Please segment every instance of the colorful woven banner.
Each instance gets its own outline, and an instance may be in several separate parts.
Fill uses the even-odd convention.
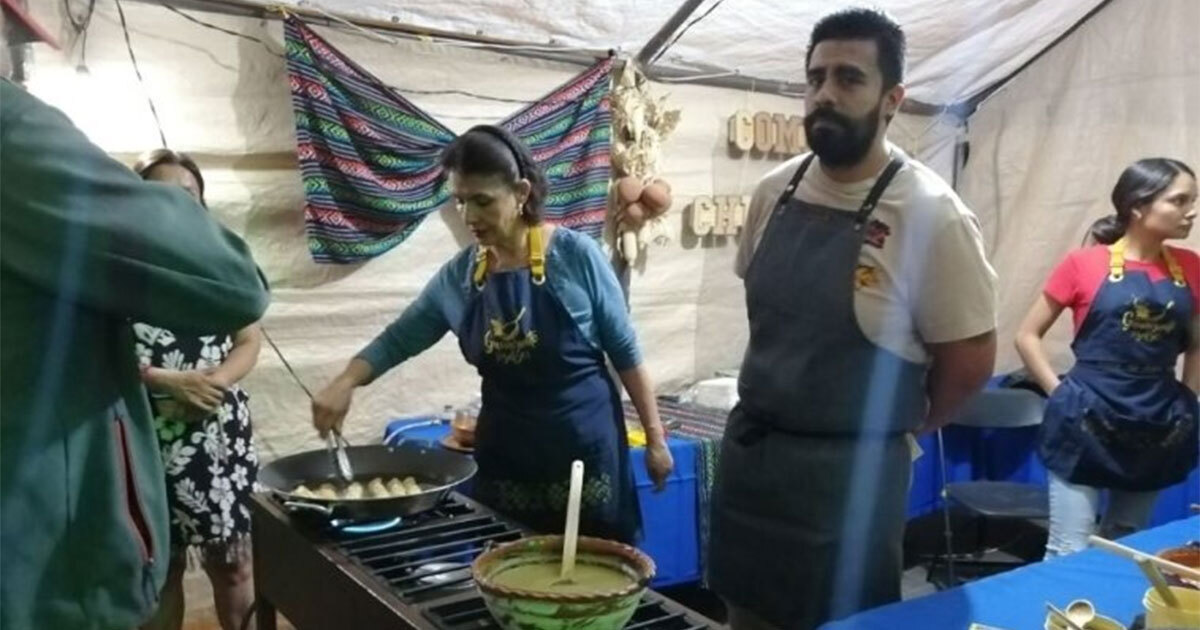
[[[548,221],[584,232],[596,238],[601,236],[604,227],[610,176],[611,113],[609,96],[612,59],[606,59],[536,102],[499,123],[510,130],[529,146],[535,159],[544,168],[549,185],[545,214]]]
[[[337,50],[299,20],[290,16],[285,22],[287,65],[296,124],[297,152],[306,195],[305,216],[310,255],[318,262],[353,263],[373,258],[404,241],[426,216],[446,202],[450,195],[436,158],[456,135]],[[536,160],[545,168],[550,186],[546,212],[547,220],[599,237],[603,229],[610,172],[609,154],[611,123],[608,94],[612,60],[605,60],[499,124],[510,129],[530,146]]]

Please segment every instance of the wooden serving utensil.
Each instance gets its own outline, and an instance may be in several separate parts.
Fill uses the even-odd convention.
[[[584,475],[584,465],[582,461],[576,459],[572,465],[567,510],[567,516],[563,544],[562,566],[560,576],[554,585],[571,584],[576,561],[583,479]]]

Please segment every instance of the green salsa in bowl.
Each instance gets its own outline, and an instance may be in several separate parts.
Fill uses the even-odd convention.
[[[572,579],[566,583],[559,581],[563,536],[537,536],[523,539],[497,547],[478,557],[473,564],[473,576],[491,614],[504,630],[613,630],[623,627],[631,618],[655,572],[654,563],[647,555],[627,545],[607,540],[585,537],[579,537],[576,567]]]

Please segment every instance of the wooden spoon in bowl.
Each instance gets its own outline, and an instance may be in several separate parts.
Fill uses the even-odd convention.
[[[566,524],[563,543],[562,567],[560,577],[553,585],[571,584],[576,561],[582,489],[584,473],[584,465],[582,461],[576,459],[572,465],[569,490]]]

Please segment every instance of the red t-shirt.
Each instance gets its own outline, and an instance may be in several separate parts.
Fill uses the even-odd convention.
[[[1075,332],[1079,330],[1098,290],[1109,274],[1110,253],[1107,245],[1096,245],[1071,252],[1052,272],[1044,288],[1044,294],[1052,300],[1072,310]],[[1196,312],[1200,312],[1200,256],[1195,252],[1187,249],[1168,247],[1172,255],[1181,267],[1192,295]],[[1165,261],[1161,259],[1152,263],[1126,260],[1126,270],[1146,272],[1153,283],[1171,277]]]

